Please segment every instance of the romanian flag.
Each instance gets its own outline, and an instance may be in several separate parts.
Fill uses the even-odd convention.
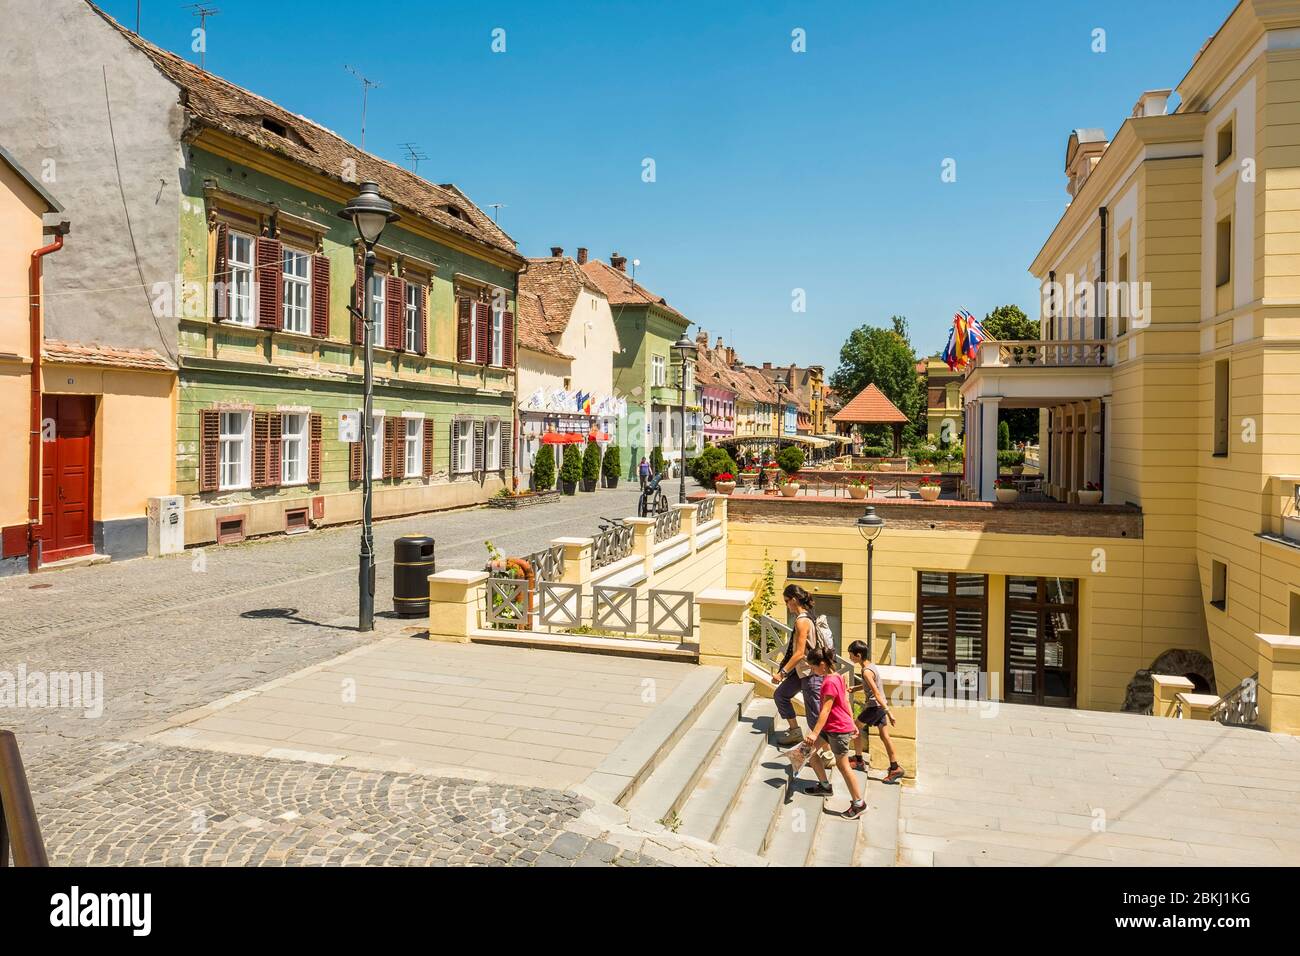
[[[586,415],[592,415],[592,397],[591,393],[584,393],[581,397],[581,412]]]

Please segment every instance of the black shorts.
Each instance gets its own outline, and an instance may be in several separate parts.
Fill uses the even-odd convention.
[[[882,706],[876,705],[871,705],[863,707],[858,716],[858,721],[867,728],[874,727],[882,727],[886,725],[888,719],[886,710]]]

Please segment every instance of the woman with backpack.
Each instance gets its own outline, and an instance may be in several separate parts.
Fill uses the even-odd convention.
[[[822,677],[816,674],[808,664],[806,658],[809,649],[826,643],[820,635],[813,617],[814,601],[810,594],[798,585],[790,584],[783,591],[784,602],[789,613],[796,615],[792,632],[779,669],[772,674],[772,681],[778,685],[774,693],[774,702],[779,715],[788,723],[785,734],[778,738],[778,743],[786,746],[803,742],[804,735],[798,726],[793,700],[795,693],[802,693],[807,724],[811,729],[821,712],[821,691]]]

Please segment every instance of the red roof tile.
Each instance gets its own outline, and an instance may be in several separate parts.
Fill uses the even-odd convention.
[[[875,384],[869,384],[832,417],[834,422],[847,424],[854,423],[879,424],[905,423],[909,420]]]
[[[55,363],[80,364],[172,372],[176,367],[154,350],[123,348],[46,339],[42,347],[42,360]]]
[[[688,321],[682,314],[668,305],[665,299],[636,284],[628,274],[615,268],[602,260],[591,259],[580,267],[591,281],[606,295],[611,305],[655,305],[684,322]]]

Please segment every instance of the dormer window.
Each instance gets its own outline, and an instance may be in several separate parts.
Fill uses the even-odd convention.
[[[464,222],[470,222],[468,215],[460,208],[452,204],[443,204],[437,208],[454,218]]]
[[[261,121],[262,128],[280,137],[288,138],[289,132],[287,127],[283,124],[269,117],[263,117]]]

